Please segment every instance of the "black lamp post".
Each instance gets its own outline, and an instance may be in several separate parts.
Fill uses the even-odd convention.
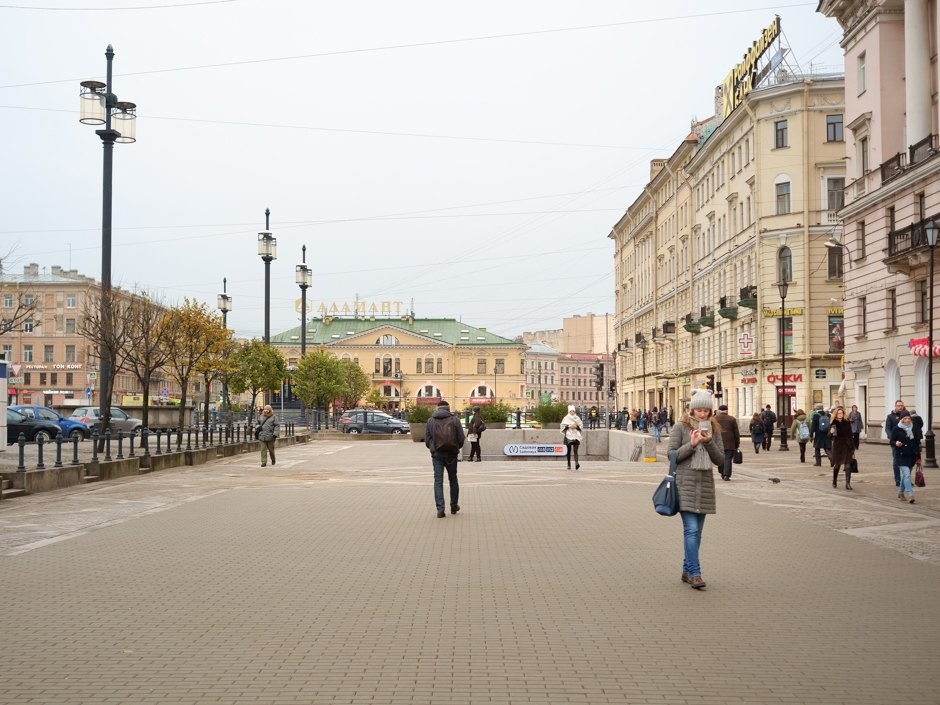
[[[113,47],[108,45],[106,51],[106,83],[94,80],[82,81],[80,95],[80,123],[92,125],[104,125],[103,129],[95,130],[103,145],[103,185],[101,279],[101,339],[99,343],[99,411],[103,420],[110,415],[110,398],[104,398],[109,390],[111,373],[109,356],[103,348],[111,343],[112,290],[111,275],[113,149],[114,143],[132,143],[136,141],[136,104],[119,100],[112,90],[112,63],[114,55]]]
[[[223,329],[227,329],[227,315],[232,309],[232,297],[227,294],[227,279],[223,277],[223,292],[217,295],[217,308],[222,314],[222,323]],[[222,408],[224,415],[225,423],[228,424],[228,413],[230,406],[228,396],[227,376],[224,376],[222,393],[223,403]]]
[[[306,330],[306,290],[312,285],[312,271],[305,263],[306,246],[302,245],[302,263],[295,266],[295,280],[301,290],[301,312],[300,355],[301,359],[305,356],[307,331]],[[306,423],[306,410],[304,404],[301,409]]]
[[[934,220],[928,220],[925,226],[925,233],[930,251],[929,282],[928,351],[928,363],[927,430],[925,434],[925,452],[924,467],[938,468],[935,450],[935,435],[933,429],[933,371],[934,349],[934,268],[935,252],[938,236],[938,228]]]
[[[784,275],[778,283],[778,287],[781,299],[781,319],[779,336],[781,349],[781,383],[778,407],[782,421],[779,451],[789,451],[787,440],[787,431],[785,419],[787,415],[784,413],[789,407],[787,396],[785,366],[786,347],[785,324],[785,301],[788,290],[788,283]]]
[[[276,257],[276,241],[269,228],[270,209],[265,209],[265,230],[258,233],[258,253],[265,264],[265,294],[264,327],[264,344],[270,344],[270,264]],[[269,392],[265,389],[264,398],[265,404],[269,404]]]
[[[647,403],[646,380],[646,375],[645,354],[647,347],[647,342],[645,338],[641,338],[636,344],[636,347],[640,348],[642,352],[642,394],[641,403],[639,407],[641,411],[646,411],[648,408]]]

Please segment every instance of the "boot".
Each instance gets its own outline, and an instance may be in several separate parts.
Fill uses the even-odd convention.
[[[837,465],[833,470],[832,488],[837,488],[837,484],[839,472],[839,468]]]
[[[851,490],[853,489],[851,485],[851,473],[848,471],[846,471],[845,476],[846,477],[845,484],[845,489],[847,490]]]

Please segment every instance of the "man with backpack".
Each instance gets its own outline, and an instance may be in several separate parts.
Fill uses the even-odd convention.
[[[763,445],[763,449],[767,451],[771,450],[771,445],[774,435],[775,426],[777,421],[777,416],[768,403],[761,416],[764,426]]]
[[[459,486],[457,476],[457,468],[458,456],[465,442],[465,434],[458,418],[450,410],[448,402],[442,399],[426,426],[425,446],[430,450],[434,474],[434,495],[438,518],[446,518],[443,485],[443,475],[446,468],[450,487],[451,514],[455,515],[459,510]]]
[[[823,453],[829,458],[832,444],[831,437],[829,436],[830,422],[830,418],[828,410],[821,408],[821,404],[816,406],[820,407],[814,412],[810,429],[813,441],[815,460],[815,466],[822,466],[821,457]]]

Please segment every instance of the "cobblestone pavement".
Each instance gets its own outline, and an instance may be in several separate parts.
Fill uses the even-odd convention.
[[[653,514],[649,499],[664,464],[585,462],[577,473],[556,462],[501,461],[460,464],[461,513],[435,519],[428,459],[422,445],[405,442],[317,442],[280,449],[277,466],[262,471],[254,455],[11,500],[0,505],[0,587],[7,598],[0,634],[4,665],[0,702],[66,705],[114,703],[717,703],[852,704],[939,703],[938,515],[925,489],[914,506],[890,501],[874,471],[853,481],[857,491],[833,490],[819,472],[764,454],[736,467],[733,481],[719,484],[719,514],[707,520],[702,558],[708,589],[699,593],[680,583],[681,522]]]

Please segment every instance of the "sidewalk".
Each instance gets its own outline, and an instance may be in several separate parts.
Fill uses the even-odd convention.
[[[699,593],[680,583],[681,522],[654,514],[649,498],[663,470],[662,464],[585,462],[577,473],[559,464],[504,461],[460,464],[462,511],[443,520],[434,518],[429,457],[417,443],[345,443],[341,440],[293,446],[279,453],[276,469],[261,470],[253,454],[204,466],[22,498],[0,507],[0,587],[7,598],[0,640],[5,665],[0,704],[366,704],[666,704],[903,705],[937,703],[940,611],[936,597],[940,566],[821,524],[802,512],[841,516],[861,527],[918,521],[938,535],[940,523],[918,507],[900,507],[795,481],[773,484],[752,467],[719,487],[719,514],[707,519],[702,558],[708,589]]]

